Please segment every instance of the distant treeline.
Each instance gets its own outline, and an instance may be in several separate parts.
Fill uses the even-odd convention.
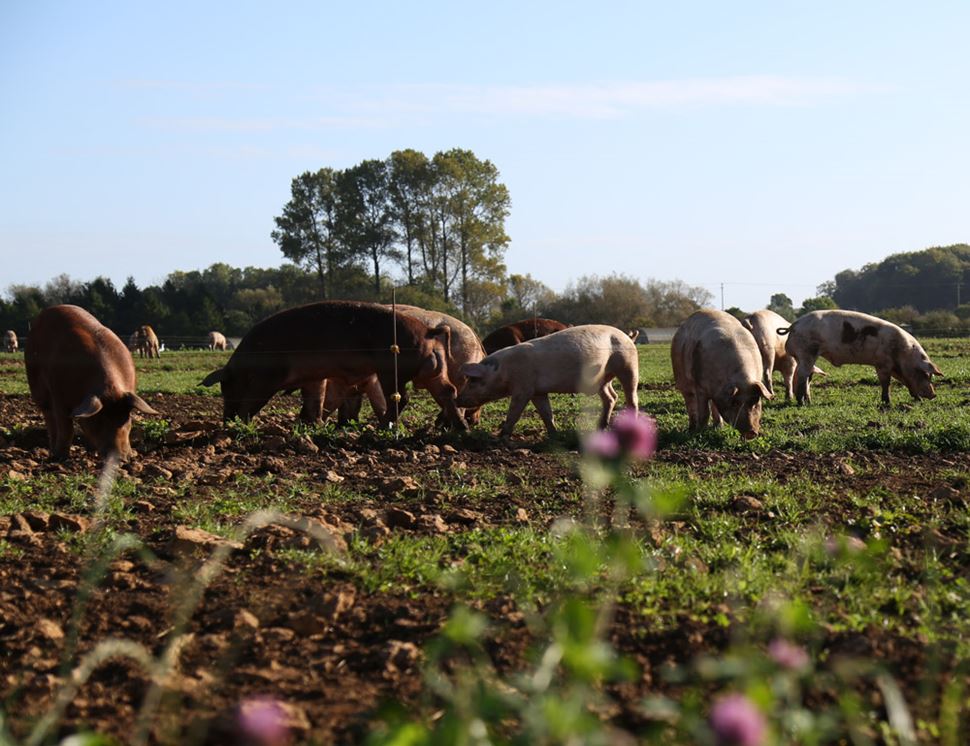
[[[173,272],[161,284],[139,288],[131,277],[119,291],[109,279],[100,277],[86,283],[60,275],[43,286],[13,285],[0,303],[0,329],[14,329],[20,336],[28,333],[29,322],[46,306],[68,303],[84,307],[120,335],[129,335],[139,324],[151,324],[163,339],[201,340],[213,329],[231,336],[242,336],[253,324],[278,310],[321,299],[317,277],[290,263],[274,269],[238,268],[216,263],[203,271]],[[713,301],[708,291],[678,281],[664,282],[649,280],[645,283],[622,275],[581,277],[560,295],[528,275],[510,275],[498,287],[501,294],[481,307],[492,311],[479,317],[465,314],[445,301],[439,290],[418,284],[393,287],[386,281],[377,295],[370,276],[359,269],[342,273],[337,297],[388,303],[396,296],[397,301],[448,312],[469,322],[482,333],[508,322],[535,315],[556,317],[570,323],[607,323],[630,329],[641,326],[674,326],[697,309]]]
[[[141,324],[150,323],[163,338],[203,339],[211,329],[241,337],[254,323],[281,309],[322,299],[318,275],[289,262],[277,268],[235,268],[221,262],[201,271],[174,271],[161,284],[139,288],[131,278],[119,289],[103,276],[83,283],[61,274],[43,286],[13,285],[0,300],[0,331],[8,328],[27,335],[29,323],[45,306],[69,302],[87,309],[118,334],[127,335]],[[622,275],[581,277],[559,294],[529,275],[498,276],[481,298],[469,292],[465,314],[446,300],[440,285],[418,281],[395,285],[388,277],[375,286],[374,277],[362,267],[344,267],[329,278],[328,296],[389,303],[394,291],[398,301],[444,311],[464,319],[483,334],[506,322],[536,314],[574,323],[608,323],[625,329],[676,326],[698,308],[712,305],[714,298],[705,289],[677,281],[640,280]],[[942,335],[970,333],[970,299],[970,247],[961,244],[894,255],[856,271],[846,270],[819,288],[819,295],[795,309],[785,294],[772,294],[767,306],[790,319],[812,310],[840,307],[872,313],[912,328],[916,333]],[[729,311],[742,317],[747,312],[733,307]]]

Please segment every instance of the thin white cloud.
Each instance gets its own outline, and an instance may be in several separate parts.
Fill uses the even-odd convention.
[[[805,78],[763,75],[640,82],[610,82],[598,84],[518,86],[418,86],[402,89],[399,100],[404,99],[412,110],[531,116],[567,116],[577,118],[617,118],[644,110],[727,105],[763,105],[778,106],[809,105],[827,99],[873,90],[840,78]]]
[[[451,85],[429,84],[381,86],[333,87],[306,92],[272,89],[274,98],[291,98],[292,108],[307,115],[292,117],[262,117],[192,116],[143,118],[137,121],[143,126],[166,130],[200,132],[267,132],[285,130],[318,130],[348,128],[381,129],[425,124],[444,116],[475,116],[528,118],[619,119],[651,110],[733,106],[808,106],[834,99],[886,90],[836,77],[798,77],[767,75],[712,78],[549,85]],[[266,88],[239,83],[194,83],[144,80],[123,82],[128,88],[172,90],[195,96],[213,93],[212,98],[235,97],[237,104],[248,104],[255,110],[265,109]]]

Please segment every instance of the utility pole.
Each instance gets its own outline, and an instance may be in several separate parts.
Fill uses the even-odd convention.
[[[724,300],[724,282],[720,283],[721,305],[721,310],[723,311],[725,307]]]

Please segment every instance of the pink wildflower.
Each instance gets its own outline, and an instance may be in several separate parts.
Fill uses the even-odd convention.
[[[585,438],[583,446],[585,451],[589,454],[605,460],[610,460],[616,458],[620,452],[620,443],[615,433],[611,431],[597,430],[591,433]]]
[[[718,700],[713,706],[710,716],[710,724],[716,739],[716,743],[722,746],[758,746],[765,742],[766,730],[766,722],[760,710],[743,694],[730,694]]]
[[[768,655],[781,667],[793,670],[801,670],[805,668],[809,665],[809,657],[805,649],[783,638],[776,638],[768,645]]]
[[[657,425],[654,419],[646,415],[642,415],[630,408],[626,408],[617,415],[613,423],[613,430],[616,435],[622,453],[633,459],[648,459],[655,453],[658,439]]]
[[[239,729],[248,742],[256,746],[282,746],[289,743],[289,729],[287,723],[287,714],[283,706],[275,700],[267,697],[249,699],[239,704],[238,712],[238,723]]]

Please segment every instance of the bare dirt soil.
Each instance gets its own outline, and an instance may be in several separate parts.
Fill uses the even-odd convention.
[[[78,623],[71,619],[85,568],[81,550],[71,534],[92,529],[79,510],[68,505],[0,517],[0,538],[9,548],[0,554],[0,701],[15,735],[23,736],[37,717],[47,711],[64,676],[61,659],[76,629],[79,653],[112,636],[135,640],[157,653],[168,642],[174,611],[189,581],[171,568],[180,553],[206,555],[213,547],[204,536],[179,536],[173,510],[178,500],[212,498],[236,473],[273,474],[281,483],[335,485],[363,497],[321,505],[318,492],[299,492],[294,513],[315,519],[343,541],[359,534],[376,541],[394,531],[433,534],[504,525],[546,527],[564,514],[583,515],[577,500],[533,501],[532,493],[576,494],[580,487],[574,454],[545,452],[527,440],[512,449],[486,439],[457,447],[449,437],[426,433],[389,444],[365,433],[351,433],[319,449],[289,438],[292,414],[262,417],[258,442],[232,439],[220,423],[220,399],[160,394],[148,399],[172,424],[162,443],[135,443],[140,456],[122,469],[123,476],[141,482],[131,501],[133,519],[120,529],[136,534],[165,562],[152,563],[131,554],[113,562]],[[418,702],[421,696],[421,646],[438,631],[452,603],[443,591],[430,591],[417,598],[391,591],[366,593],[335,569],[311,573],[279,556],[284,549],[309,546],[309,539],[288,529],[270,528],[257,532],[230,560],[191,618],[176,681],[170,681],[153,741],[188,742],[186,732],[210,743],[229,742],[227,713],[244,697],[267,693],[291,703],[295,730],[321,742],[360,742],[383,701]],[[863,489],[875,482],[894,490],[931,491],[944,483],[941,472],[970,469],[970,453],[943,457],[853,453],[858,474],[847,473],[843,456],[773,453],[762,456],[686,451],[660,452],[657,460],[689,464],[700,473],[739,460],[750,474],[785,480],[798,472],[849,489]],[[660,673],[666,665],[685,662],[700,651],[725,649],[732,633],[719,626],[688,621],[672,632],[652,633],[631,608],[619,607],[611,636],[616,646],[640,664],[640,680],[609,689],[615,709],[605,715],[630,728],[645,724],[636,704],[663,684]],[[0,396],[0,420],[14,435],[0,439],[0,479],[26,482],[40,475],[96,474],[101,462],[76,440],[70,462],[49,464],[41,416],[26,396]],[[114,662],[100,668],[68,708],[62,733],[86,726],[124,740],[130,735],[149,682],[133,663]],[[827,642],[830,652],[849,651],[887,661],[911,690],[927,665],[922,645],[874,630],[866,635],[833,633]],[[509,598],[496,598],[481,604],[495,622],[488,649],[500,671],[524,665],[530,641],[523,615]],[[462,504],[460,494],[440,487],[473,484],[477,474],[499,469],[508,484],[489,499]],[[961,494],[962,484],[946,488]]]

